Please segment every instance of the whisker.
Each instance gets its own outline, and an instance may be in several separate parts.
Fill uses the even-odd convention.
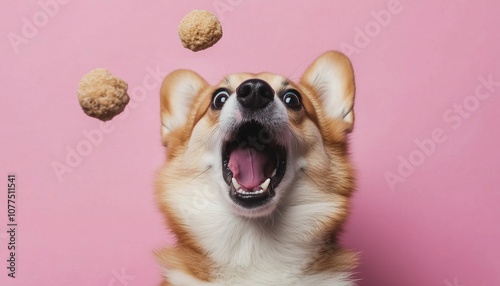
[[[294,82],[300,78],[296,78],[295,81],[292,77],[295,73],[305,65],[305,63],[311,62],[311,60],[309,59],[304,59],[291,73],[287,78],[286,76],[287,80],[292,80],[290,81]]]
[[[315,180],[314,182],[314,179],[310,176],[302,169],[299,170],[305,175],[317,186],[321,188],[321,184],[320,186]]]
[[[207,169],[201,172],[189,181],[191,182],[197,178],[201,175],[203,174],[212,168],[212,166],[209,166]]]

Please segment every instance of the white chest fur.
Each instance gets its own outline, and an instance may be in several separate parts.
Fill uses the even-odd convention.
[[[256,272],[248,277],[238,276],[223,278],[217,280],[213,282],[206,282],[200,281],[179,271],[171,270],[166,273],[166,277],[171,284],[175,286],[232,286],[236,285],[240,286],[263,286],[267,285],[280,286],[355,286],[355,283],[349,279],[349,274],[341,273],[330,275],[314,275],[306,276],[294,275],[287,269],[283,269],[282,273],[278,268],[273,272]]]
[[[327,285],[350,286],[355,285],[349,278],[349,273],[331,273],[312,275],[305,275],[302,270],[311,260],[318,249],[318,241],[313,235],[315,227],[329,215],[337,211],[336,203],[326,198],[317,198],[323,194],[309,190],[310,196],[300,196],[296,193],[306,186],[296,185],[294,189],[289,190],[287,197],[282,203],[286,204],[286,208],[277,209],[272,218],[254,220],[240,217],[234,214],[223,198],[224,192],[211,192],[207,190],[218,190],[220,186],[206,184],[197,186],[206,191],[198,191],[195,198],[192,191],[185,192],[179,191],[170,194],[170,198],[177,202],[174,207],[178,207],[187,228],[194,235],[194,239],[206,250],[209,256],[216,264],[219,270],[216,274],[216,279],[210,283],[200,281],[179,271],[173,270],[165,270],[170,284],[178,286],[185,285],[194,286],[251,285]],[[186,212],[185,206],[194,206],[192,210]]]

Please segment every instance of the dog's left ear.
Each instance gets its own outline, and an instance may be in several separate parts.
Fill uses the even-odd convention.
[[[355,89],[354,72],[350,60],[342,53],[334,51],[330,51],[323,54],[312,63],[307,69],[301,79],[301,83],[313,89],[318,97],[319,103],[322,104],[323,113],[326,117],[338,119],[342,119],[347,125],[347,132],[352,131],[354,120],[354,112],[353,107],[354,103]]]
[[[203,78],[193,71],[189,70],[177,70],[167,75],[163,82],[160,90],[161,110],[161,118],[162,124],[161,131],[162,141],[165,146],[167,145],[168,138],[170,133],[179,127],[183,126],[187,122],[188,116],[194,100],[200,91],[208,85],[206,81]]]

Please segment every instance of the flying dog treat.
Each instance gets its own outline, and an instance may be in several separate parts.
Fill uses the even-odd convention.
[[[97,118],[103,121],[109,120],[120,113],[124,110],[129,101],[129,97],[127,93],[128,85],[126,82],[114,76],[106,69],[101,68],[99,69],[95,69],[83,76],[80,81],[77,91],[80,104],[84,112],[89,116]]]
[[[179,36],[184,47],[194,51],[198,51],[206,49],[212,46],[220,40],[223,34],[221,25],[218,19],[208,11],[202,10],[193,10],[182,19],[178,29]]]

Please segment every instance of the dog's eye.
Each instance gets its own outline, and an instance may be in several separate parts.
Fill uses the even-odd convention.
[[[298,110],[302,107],[301,106],[300,96],[297,91],[291,90],[289,91],[288,91],[284,94],[282,99],[286,106],[291,109],[294,110]]]
[[[225,103],[229,97],[229,93],[227,90],[223,89],[219,89],[214,93],[212,103],[212,108],[217,110],[222,108]]]

